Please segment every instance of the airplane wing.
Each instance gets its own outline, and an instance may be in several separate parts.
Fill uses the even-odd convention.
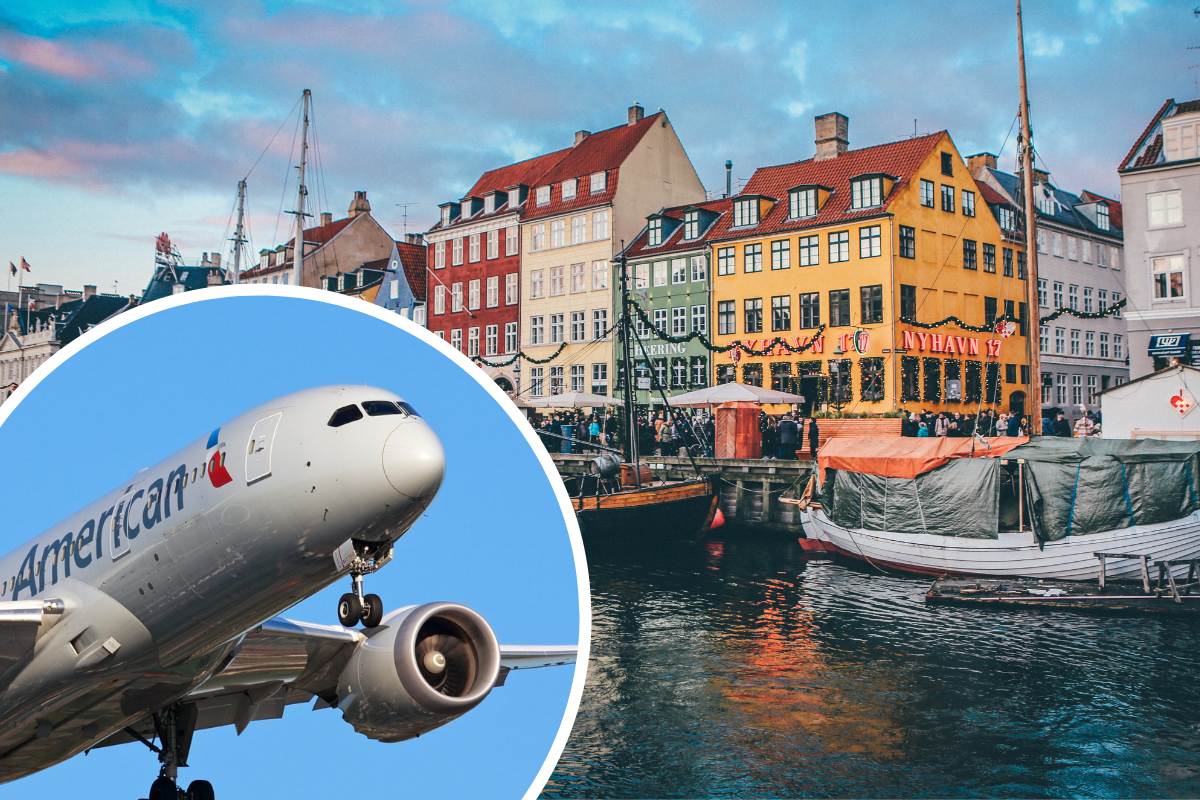
[[[335,703],[338,678],[354,651],[367,638],[360,631],[341,627],[273,618],[246,634],[227,667],[183,698],[183,703],[196,706],[195,730],[234,725],[239,735],[251,721],[282,718],[286,706],[315,700],[314,709],[331,707]],[[574,663],[577,651],[575,646],[501,646],[501,669],[495,685],[503,686],[508,671]],[[156,736],[154,720],[148,717],[125,731],[113,735],[96,746],[100,747],[136,741],[131,731],[149,740]]]
[[[0,602],[0,676],[33,650],[43,623],[47,623],[47,627],[53,625],[65,611],[61,600],[44,601],[38,600]]]

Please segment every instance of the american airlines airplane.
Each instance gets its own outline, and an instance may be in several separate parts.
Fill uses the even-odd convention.
[[[138,742],[156,752],[162,768],[149,793],[150,800],[213,800],[211,783],[196,779],[183,792],[176,783],[196,730],[233,724],[239,734],[253,720],[281,718],[286,705],[314,700],[314,708],[336,707],[355,730],[377,741],[398,742],[432,730],[473,709],[515,669],[574,663],[576,646],[500,646],[489,624],[472,609],[452,602],[430,602],[385,613],[379,596],[363,593],[364,578],[392,560],[394,544],[422,515],[441,485],[446,460],[439,438],[411,406],[393,393],[365,386],[331,386],[290,394],[243,414],[133,477],[0,560],[0,783],[18,779],[92,748]],[[339,627],[292,621],[274,616],[348,575],[352,588],[338,603]]]

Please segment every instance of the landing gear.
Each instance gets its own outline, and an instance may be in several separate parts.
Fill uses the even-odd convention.
[[[384,613],[383,602],[377,594],[363,594],[363,579],[365,575],[373,573],[392,559],[392,550],[390,544],[384,552],[377,551],[373,552],[366,546],[356,547],[356,554],[350,562],[349,570],[352,581],[352,592],[345,593],[339,600],[337,612],[339,622],[346,627],[354,627],[360,620],[366,628],[373,628],[380,624]]]
[[[157,753],[161,765],[159,777],[154,781],[150,789],[148,800],[215,800],[213,787],[207,780],[193,780],[186,792],[179,789],[177,784],[178,768],[188,766],[186,762],[195,728],[198,714],[196,705],[178,703],[153,715],[153,722],[160,746],[155,745],[131,728],[125,730]]]

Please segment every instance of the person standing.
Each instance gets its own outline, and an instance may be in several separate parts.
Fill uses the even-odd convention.
[[[792,416],[788,414],[783,417],[779,424],[779,459],[784,460],[795,460],[797,447],[798,427]]]
[[[767,427],[763,434],[763,441],[762,445],[763,459],[773,459],[777,456],[779,441],[779,435],[775,417],[768,417]]]
[[[1095,425],[1090,415],[1090,412],[1087,412],[1076,421],[1074,427],[1074,436],[1081,437],[1091,436],[1094,431]]]
[[[1054,435],[1060,437],[1072,437],[1072,427],[1069,421],[1067,421],[1063,412],[1059,412],[1054,423]]]
[[[934,427],[934,435],[938,437],[946,437],[949,431],[949,424],[945,413],[939,413],[936,419]]]
[[[819,432],[817,422],[814,417],[810,417],[808,421],[808,438],[810,453],[810,459],[816,460],[819,447]]]
[[[668,420],[662,420],[658,431],[659,455],[667,456],[672,455],[671,449],[672,443],[672,426]]]

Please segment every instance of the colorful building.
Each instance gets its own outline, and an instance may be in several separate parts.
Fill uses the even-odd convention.
[[[980,190],[946,131],[857,150],[848,150],[848,119],[837,113],[816,117],[816,154],[812,159],[757,169],[710,235],[714,269],[712,297],[718,345],[736,342],[760,352],[779,336],[789,347],[773,345],[765,356],[737,350],[716,358],[715,379],[797,389],[814,403],[849,413],[884,413],[903,408],[974,412],[985,399],[996,409],[1025,411],[1029,392],[1028,319],[1024,258],[980,200]],[[1002,335],[991,332],[997,319],[1006,313],[1020,322]],[[1010,275],[1001,265],[1016,264]]]

